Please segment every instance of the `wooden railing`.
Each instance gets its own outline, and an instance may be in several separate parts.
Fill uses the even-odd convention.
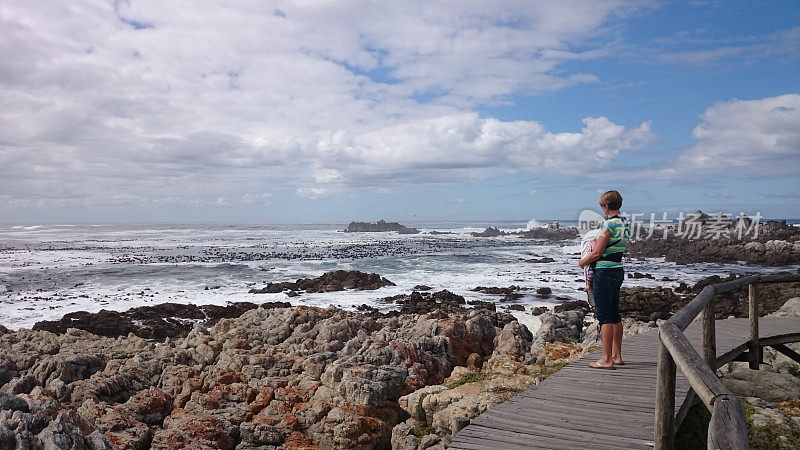
[[[750,339],[748,343],[748,361],[751,369],[757,369],[762,360],[761,347],[765,344],[759,341],[758,326],[758,285],[767,283],[800,282],[800,274],[780,274],[776,275],[755,275],[705,287],[694,299],[659,326],[660,347],[659,351],[655,416],[654,444],[656,449],[670,449],[674,448],[675,422],[675,395],[676,367],[680,369],[694,392],[712,414],[708,432],[708,448],[737,449],[748,447],[744,408],[737,396],[727,389],[716,375],[717,366],[715,324],[713,301],[715,294],[725,293],[748,286],[749,299]],[[703,358],[698,354],[683,332],[702,310],[703,314]]]

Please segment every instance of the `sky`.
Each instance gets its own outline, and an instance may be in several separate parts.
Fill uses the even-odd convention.
[[[152,221],[253,222],[378,220],[413,221],[576,219],[581,209],[597,208],[599,194],[613,188],[623,193],[623,212],[650,214],[703,211],[800,219],[800,4],[796,1],[525,0],[521,1],[368,1],[340,0],[254,1],[28,0],[0,2],[0,223]]]

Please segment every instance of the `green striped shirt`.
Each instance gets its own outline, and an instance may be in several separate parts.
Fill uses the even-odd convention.
[[[600,259],[596,263],[596,268],[623,268],[622,262],[604,261],[605,257],[614,253],[619,253],[624,252],[630,239],[630,226],[625,219],[618,217],[613,217],[603,222],[601,229],[609,229],[611,232],[608,243],[613,245],[606,247]]]

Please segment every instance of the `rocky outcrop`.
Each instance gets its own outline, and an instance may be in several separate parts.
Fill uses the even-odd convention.
[[[734,263],[738,261],[744,261],[749,264],[776,266],[796,264],[800,259],[800,228],[789,225],[784,222],[769,221],[758,225],[758,238],[753,238],[753,232],[739,239],[733,223],[724,229],[725,233],[717,239],[708,238],[690,239],[682,237],[675,237],[674,231],[668,233],[667,238],[663,237],[663,231],[656,231],[653,237],[646,239],[633,239],[626,250],[626,255],[630,257],[664,257],[667,261],[684,264],[711,262],[716,263]]]
[[[103,310],[93,313],[82,311],[67,314],[58,321],[39,321],[32,328],[36,331],[47,331],[59,334],[65,333],[69,328],[76,328],[106,337],[126,336],[130,333],[146,339],[161,339],[185,336],[197,322],[205,326],[211,326],[223,318],[233,318],[259,306],[249,302],[237,302],[226,306],[165,303],[157,305],[133,308],[123,312]],[[289,307],[289,303],[264,303],[261,307]]]
[[[561,228],[559,227],[551,227],[549,226],[545,228],[535,228],[518,233],[521,238],[530,239],[559,240],[557,241],[576,239],[578,236],[578,231],[576,227]]]
[[[0,367],[4,378],[0,392],[0,442],[37,448],[54,441],[65,448],[270,448],[389,448],[395,426],[410,418],[399,399],[427,386],[445,385],[457,366],[474,371],[491,369],[493,374],[530,365],[537,359],[530,353],[531,333],[509,315],[479,308],[371,317],[332,308],[269,308],[257,307],[233,319],[221,319],[210,329],[197,323],[186,336],[157,343],[134,335],[109,338],[72,328],[60,335],[45,331],[22,330],[0,335]],[[440,414],[436,422],[451,428],[453,413]],[[516,391],[498,388],[496,398],[501,399]],[[430,296],[449,297],[445,290]]]
[[[309,293],[342,291],[346,289],[359,290],[375,290],[387,286],[394,286],[395,284],[376,273],[367,273],[356,271],[335,270],[337,271],[326,272],[319,277],[313,278],[305,278],[299,279],[295,282],[289,282],[269,283],[266,287],[259,289],[251,289],[249,293],[259,294],[276,293],[287,291],[291,292],[304,291]]]
[[[387,222],[381,220],[376,223],[358,222],[351,222],[344,231],[347,232],[389,232],[394,231],[400,234],[416,234],[420,232],[417,228],[410,228],[395,222]]]

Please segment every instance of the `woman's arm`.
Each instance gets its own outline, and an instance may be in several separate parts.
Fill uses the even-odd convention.
[[[611,234],[611,230],[607,228],[603,228],[600,234],[597,239],[597,244],[594,249],[578,262],[581,268],[599,259],[602,255],[609,241]]]

